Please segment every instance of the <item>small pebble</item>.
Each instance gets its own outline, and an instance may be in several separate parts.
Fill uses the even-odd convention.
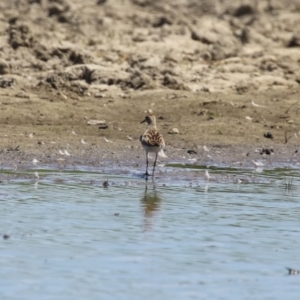
[[[194,150],[188,150],[187,153],[190,154],[196,154],[198,153]]]
[[[270,148],[263,148],[260,153],[262,156],[263,154],[270,155],[274,153],[274,152],[272,148],[268,149]]]
[[[273,139],[273,135],[269,132],[265,133],[264,134],[265,139],[266,138]]]
[[[167,133],[172,134],[179,134],[179,130],[177,128],[173,128]]]
[[[103,124],[99,126],[99,129],[107,129],[108,127],[108,125],[107,124]]]

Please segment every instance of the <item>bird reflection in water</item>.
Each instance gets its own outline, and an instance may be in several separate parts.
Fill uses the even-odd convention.
[[[143,196],[141,199],[142,208],[143,208],[145,216],[145,231],[150,231],[152,228],[152,224],[151,220],[152,218],[156,213],[158,211],[161,209],[161,205],[162,199],[156,190],[156,187],[154,183],[154,181],[150,187],[149,187],[147,182],[146,181],[145,187],[145,191]]]

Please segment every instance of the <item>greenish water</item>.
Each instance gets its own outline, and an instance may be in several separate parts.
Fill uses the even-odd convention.
[[[0,235],[9,234],[9,239],[0,238],[0,275],[1,279],[0,298],[5,299],[244,299],[298,299],[300,277],[287,275],[286,267],[300,269],[300,228],[299,175],[297,170],[278,169],[255,174],[249,171],[212,168],[210,172],[211,180],[200,179],[186,180],[184,176],[190,171],[185,169],[181,175],[173,178],[158,176],[154,184],[150,179],[146,185],[144,180],[134,175],[105,175],[94,172],[83,172],[39,170],[39,183],[34,178],[34,171],[29,171],[20,176],[7,172],[2,180],[0,194]],[[108,179],[109,187],[103,188],[102,183]]]

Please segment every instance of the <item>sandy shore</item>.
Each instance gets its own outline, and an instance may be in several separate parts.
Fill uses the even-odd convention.
[[[289,5],[282,5],[280,1],[237,1],[233,4],[221,1],[212,1],[208,6],[200,1],[109,1],[30,1],[5,1],[0,5],[2,34],[0,38],[1,55],[0,68],[1,123],[0,134],[1,151],[0,160],[3,168],[41,167],[45,165],[73,165],[110,166],[143,170],[145,155],[138,139],[146,127],[139,122],[144,119],[144,111],[151,107],[157,117],[157,124],[166,141],[166,153],[169,158],[160,163],[181,161],[197,164],[254,167],[253,161],[263,160],[266,166],[286,165],[297,167],[299,131],[299,72],[300,50],[299,33],[295,31],[300,22],[300,1],[290,1]],[[88,125],[91,120],[102,121],[97,125]],[[189,155],[189,149],[197,153]]]

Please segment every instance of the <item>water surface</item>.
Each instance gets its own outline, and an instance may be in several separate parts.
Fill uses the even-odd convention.
[[[144,179],[131,175],[105,175],[94,172],[83,172],[40,170],[38,184],[34,178],[34,171],[24,172],[28,176],[14,177],[2,181],[0,195],[0,233],[9,235],[8,239],[0,239],[0,272],[1,280],[0,299],[20,299],[25,294],[27,299],[209,299],[298,299],[300,277],[287,275],[286,267],[300,268],[300,229],[299,178],[297,170],[273,170],[255,174],[249,171],[215,168],[210,170],[211,178],[209,182],[203,178],[192,180],[179,179],[173,180],[160,176],[154,185],[150,179],[146,185]],[[102,184],[107,179],[110,185],[104,189]]]

